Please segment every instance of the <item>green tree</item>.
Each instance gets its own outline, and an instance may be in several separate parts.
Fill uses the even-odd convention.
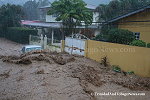
[[[28,1],[23,5],[23,9],[25,13],[25,19],[28,20],[37,20],[39,18],[38,11],[38,2],[37,4],[36,0],[32,1]]]
[[[21,20],[24,14],[21,6],[17,5],[12,5],[8,4],[6,5],[2,5],[0,8],[0,27],[2,32],[0,32],[4,34],[2,35],[4,35],[7,29],[7,27],[16,27],[20,26]]]
[[[3,27],[1,26],[6,27],[15,27],[20,26],[21,19],[22,19],[24,14],[21,6],[17,5],[13,5],[7,4],[8,5],[4,5],[0,7],[0,26]]]
[[[134,11],[144,6],[146,6],[150,4],[150,0],[113,0],[108,4],[101,4],[97,7],[97,11],[98,10],[100,15],[99,17],[100,21],[103,20],[105,20],[106,21],[121,15],[125,14],[129,12]]]
[[[31,0],[24,3],[26,4],[23,5],[23,9],[25,13],[25,19],[28,20],[38,20],[40,16],[40,13],[39,8],[41,7],[50,5],[50,4],[49,0],[41,0],[37,1],[35,0]]]
[[[74,32],[73,31],[73,28],[77,27],[76,26],[81,24],[82,21],[83,23],[84,21],[85,25],[89,25],[91,24],[93,19],[93,15],[88,8],[84,7],[86,6],[86,3],[84,1],[80,0],[58,0],[60,1],[56,1],[51,4],[51,10],[48,11],[48,13],[49,15],[56,14],[59,16],[56,19],[56,21],[62,21],[63,23],[64,28],[70,29],[67,31],[70,33]]]
[[[38,7],[41,7],[50,5],[50,4],[49,0],[39,0],[38,3]]]

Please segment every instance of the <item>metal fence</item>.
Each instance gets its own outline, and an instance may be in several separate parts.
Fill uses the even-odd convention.
[[[29,38],[29,44],[32,45],[41,45],[42,46],[43,42],[42,44],[43,41],[42,40],[43,36],[36,36],[30,35]]]
[[[36,36],[30,35],[29,42],[30,45],[39,45],[43,47],[43,49],[45,49],[51,51],[61,52],[61,40],[54,39],[50,38],[47,38],[46,34],[45,36],[41,35],[42,36]]]

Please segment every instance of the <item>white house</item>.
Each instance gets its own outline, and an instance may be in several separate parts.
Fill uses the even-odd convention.
[[[38,29],[39,36],[41,34],[43,34],[49,36],[51,39],[51,37],[58,38],[59,36],[59,40],[62,36],[62,25],[61,21],[59,22],[55,20],[57,16],[56,14],[52,15],[47,15],[47,13],[50,9],[50,6],[39,7],[40,13],[40,21],[22,21],[23,26],[30,27]],[[95,11],[96,7],[97,6],[90,5],[85,6],[90,9],[93,13],[93,22],[91,26],[90,24],[87,28],[83,23],[82,26],[77,26],[76,29],[76,33],[79,33],[86,36],[86,35],[90,36],[87,38],[95,36],[100,33],[100,29],[98,28],[98,24],[96,22],[98,21],[99,13]]]
[[[41,7],[39,8],[41,12],[40,17],[41,20],[47,22],[59,22],[55,20],[57,16],[56,14],[52,15],[47,15],[47,11],[50,10],[50,5],[48,6]],[[92,5],[87,5],[86,7],[89,9],[91,9],[89,10],[93,12],[93,24],[97,24],[96,23],[98,20],[99,13],[95,10],[96,8],[96,6]]]

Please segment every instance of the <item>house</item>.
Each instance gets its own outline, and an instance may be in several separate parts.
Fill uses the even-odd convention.
[[[50,5],[48,6],[41,7],[39,8],[40,12],[40,21],[22,21],[23,26],[35,28],[39,29],[38,30],[39,35],[42,34],[46,35],[50,38],[54,37],[55,38],[60,39],[58,40],[62,39],[62,26],[63,26],[61,21],[56,21],[57,16],[56,14],[50,15],[47,14],[47,12],[51,9]],[[91,36],[95,36],[100,33],[100,31],[98,27],[98,24],[96,22],[98,21],[99,13],[95,10],[96,8],[96,6],[90,5],[85,6],[91,11],[93,12],[93,24],[88,26],[87,28],[83,23],[82,26],[77,26],[76,29],[76,33],[80,33],[84,35],[84,34],[88,34],[88,36],[93,37]]]
[[[133,32],[134,33],[137,40],[140,39],[138,40],[142,40],[148,43],[150,43],[150,5],[145,7],[144,7],[135,11],[128,13],[124,15],[120,16],[108,21],[109,24],[112,25],[116,26],[117,27],[122,29],[126,29]]]
[[[98,13],[95,9],[98,7],[96,6],[87,4],[89,5],[85,6],[92,12],[93,12],[93,21],[92,25],[88,26],[88,29],[85,29],[85,24],[82,24],[82,26],[78,26],[75,28],[79,31],[78,32],[82,34],[83,32],[83,34],[88,32],[89,34],[93,34],[95,36],[100,33],[100,30],[98,28],[98,23],[97,23],[99,16],[99,11]],[[40,14],[40,20],[45,22],[48,23],[61,23],[61,21],[56,21],[57,15],[56,14],[50,15],[47,14],[47,13],[51,8],[50,4],[49,6],[39,7],[41,8],[39,8],[41,13]]]
[[[47,14],[47,13],[51,8],[50,4],[49,6],[39,7],[41,8],[39,8],[41,13],[40,14],[40,18],[42,21],[49,22],[59,22],[55,20],[57,17],[57,15],[56,14],[50,15]],[[98,22],[99,13],[95,10],[97,6],[91,5],[88,4],[86,7],[87,8],[91,11],[93,12],[93,24],[96,24],[97,20]]]

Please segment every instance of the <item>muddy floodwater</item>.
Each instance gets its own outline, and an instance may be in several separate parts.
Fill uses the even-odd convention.
[[[150,78],[145,78],[139,77],[135,75],[125,75],[122,73],[117,73],[113,71],[110,67],[105,67],[98,62],[89,59],[81,56],[74,55],[70,55],[66,53],[46,52],[34,52],[21,55],[21,49],[23,45],[12,42],[2,38],[0,38],[0,100],[149,100],[150,96]],[[110,96],[112,95],[101,95],[99,94],[110,93],[117,93],[121,94],[126,93],[142,93],[145,95],[138,96],[118,95]]]

